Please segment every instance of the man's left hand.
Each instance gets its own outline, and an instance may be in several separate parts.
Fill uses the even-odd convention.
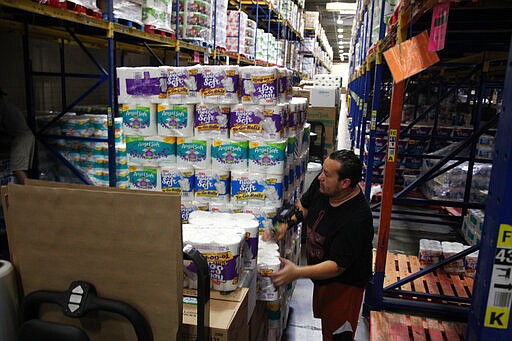
[[[281,264],[283,265],[283,268],[277,272],[270,275],[275,286],[282,286],[287,284],[299,278],[299,268],[296,264],[289,260],[280,257]]]

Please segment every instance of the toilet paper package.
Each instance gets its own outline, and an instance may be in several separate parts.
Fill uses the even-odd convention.
[[[443,254],[443,258],[446,259],[464,250],[464,245],[460,243],[456,242],[452,242],[442,241],[441,244]],[[443,269],[448,273],[454,273],[458,274],[466,272],[465,271],[464,258],[460,258],[452,262],[443,266]]]
[[[203,103],[220,104],[237,104],[239,101],[238,95],[239,77],[238,72],[239,68],[237,65],[229,66],[220,65],[218,66],[203,66],[201,69],[201,81],[200,85],[202,98]]]
[[[265,177],[265,187],[263,192],[265,197],[265,205],[268,206],[281,207],[283,202],[283,186],[284,176],[276,174],[267,174]]]
[[[285,103],[291,101],[292,97],[292,72],[289,70],[284,68],[280,68],[278,69],[279,77],[279,98],[281,103]]]
[[[230,118],[230,138],[237,140],[254,139],[269,140],[273,141],[279,139],[283,136],[284,124],[285,106],[281,105],[262,107],[264,106],[239,104],[232,107]]]
[[[193,200],[190,200],[190,198],[184,197],[182,197],[180,206],[181,212],[181,218],[182,224],[188,224],[189,222],[189,218],[191,213],[200,209],[198,204]]]
[[[118,103],[142,100],[151,102],[160,100],[162,98],[162,94],[166,89],[165,73],[160,67],[116,67],[118,87]]]
[[[279,300],[279,293],[278,288],[275,287],[270,276],[270,275],[279,271],[280,267],[279,253],[277,251],[272,254],[260,253],[257,266],[257,300],[264,301],[274,301]]]
[[[244,269],[255,269],[257,264],[258,249],[259,235],[259,223],[253,216],[252,219],[248,219],[238,218],[237,216],[245,213],[236,213],[232,215],[235,220],[235,226],[244,229],[245,233],[244,260]]]
[[[277,105],[279,101],[278,69],[275,67],[265,67],[255,66],[253,67],[245,67],[240,70],[242,93],[242,103],[262,105]]]
[[[250,204],[257,205],[265,205],[265,188],[266,190],[265,174],[253,173],[249,173],[245,171],[231,171],[231,202],[244,205]]]
[[[249,171],[252,172],[276,174],[284,174],[286,157],[287,140],[283,140],[275,142],[272,142],[249,140]]]
[[[176,142],[177,144],[177,165],[183,165],[192,166],[196,169],[210,169],[211,165],[211,141],[207,139],[185,138],[178,137]]]
[[[148,102],[132,102],[130,103],[126,103],[120,104],[120,114],[123,119],[123,130],[126,135],[131,135],[148,136],[157,135],[157,124],[156,105]]]
[[[194,105],[188,104],[172,104],[163,102],[157,105],[157,117],[158,135],[166,136],[193,137],[194,115]]]
[[[195,173],[193,167],[186,167],[170,166],[172,167],[161,167],[160,171],[161,181],[161,187],[163,192],[173,193],[181,196],[183,200],[192,199],[194,195],[195,179]]]
[[[126,151],[129,165],[147,165],[151,166],[176,164],[176,137],[150,136],[149,137],[143,136],[126,136]]]
[[[467,276],[471,277],[475,277],[478,260],[479,251],[476,251],[472,253],[467,255],[464,260],[465,266],[465,271],[464,275]]]
[[[195,112],[194,134],[196,137],[217,138],[228,138],[228,128],[229,118],[231,110],[230,106],[214,104],[200,104],[196,105]]]
[[[195,171],[195,199],[201,201],[214,201],[229,202],[229,185],[230,179],[228,171],[207,169],[208,170],[198,170]]]
[[[233,291],[237,289],[238,285],[239,275],[242,270],[242,265],[240,259],[240,251],[242,250],[245,238],[244,233],[233,229],[206,229],[186,224],[183,227],[183,241],[184,245],[190,244],[204,255],[207,261],[210,269],[210,276],[213,289],[219,291]],[[197,278],[195,264],[191,261],[184,260],[184,269],[186,281],[185,285],[191,288],[197,288]]]
[[[130,189],[134,189],[156,191],[161,191],[160,172],[159,167],[140,166],[130,166],[129,169]]]
[[[248,170],[248,141],[235,141],[228,139],[215,139],[212,142],[211,152],[212,164],[213,169],[232,170]]]
[[[419,252],[418,259],[420,264],[420,268],[423,269],[427,267],[440,262],[442,257],[443,250],[441,246],[441,242],[434,240],[424,239],[420,239],[419,246]]]
[[[273,225],[273,220],[277,214],[278,207],[264,206],[248,205],[244,205],[242,212],[249,213],[253,214],[259,223],[259,235],[263,235],[266,230],[270,230]]]
[[[196,76],[195,74],[198,68],[191,67],[181,67],[161,66],[166,80],[165,92],[160,96],[167,100],[167,103],[174,104],[194,104],[200,102],[199,89]]]
[[[259,234],[259,222],[253,214],[247,213],[231,213],[209,212],[195,211],[190,214],[189,221],[193,226],[200,226],[201,228],[232,229],[243,232],[245,237],[245,243],[242,255],[243,259],[244,268],[249,269],[254,269],[256,266],[258,252]]]

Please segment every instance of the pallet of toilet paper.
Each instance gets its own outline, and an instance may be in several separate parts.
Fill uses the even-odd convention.
[[[418,259],[420,266],[420,270],[438,263],[443,260],[452,256],[470,247],[461,243],[424,239],[420,239]],[[460,274],[471,277],[475,275],[478,258],[478,250],[472,253],[456,260],[448,264],[444,265],[443,270],[448,273],[453,274]]]
[[[130,176],[130,188],[173,192],[195,200],[211,202],[281,206],[284,194],[305,172],[309,142],[309,130],[305,122],[306,100],[291,98],[291,74],[288,70],[270,67],[204,66],[187,67],[118,68],[119,100],[119,113],[123,121],[123,130],[126,137],[126,153]]]

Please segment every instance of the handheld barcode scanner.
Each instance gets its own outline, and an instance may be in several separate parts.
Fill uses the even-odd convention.
[[[293,205],[291,206],[286,206],[282,208],[280,212],[278,212],[277,217],[277,221],[280,223],[286,223],[288,226],[288,228],[303,221],[303,213],[297,206]],[[294,215],[295,217],[295,221],[291,220]]]

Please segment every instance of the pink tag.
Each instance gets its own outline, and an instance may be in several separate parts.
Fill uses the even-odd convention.
[[[194,61],[194,63],[199,63],[200,61],[200,55],[198,51],[194,51],[194,57],[193,55]]]
[[[428,47],[429,51],[438,51],[444,49],[445,43],[445,39],[447,27],[450,4],[451,3],[447,2],[446,3],[440,4],[433,9],[430,38]]]

